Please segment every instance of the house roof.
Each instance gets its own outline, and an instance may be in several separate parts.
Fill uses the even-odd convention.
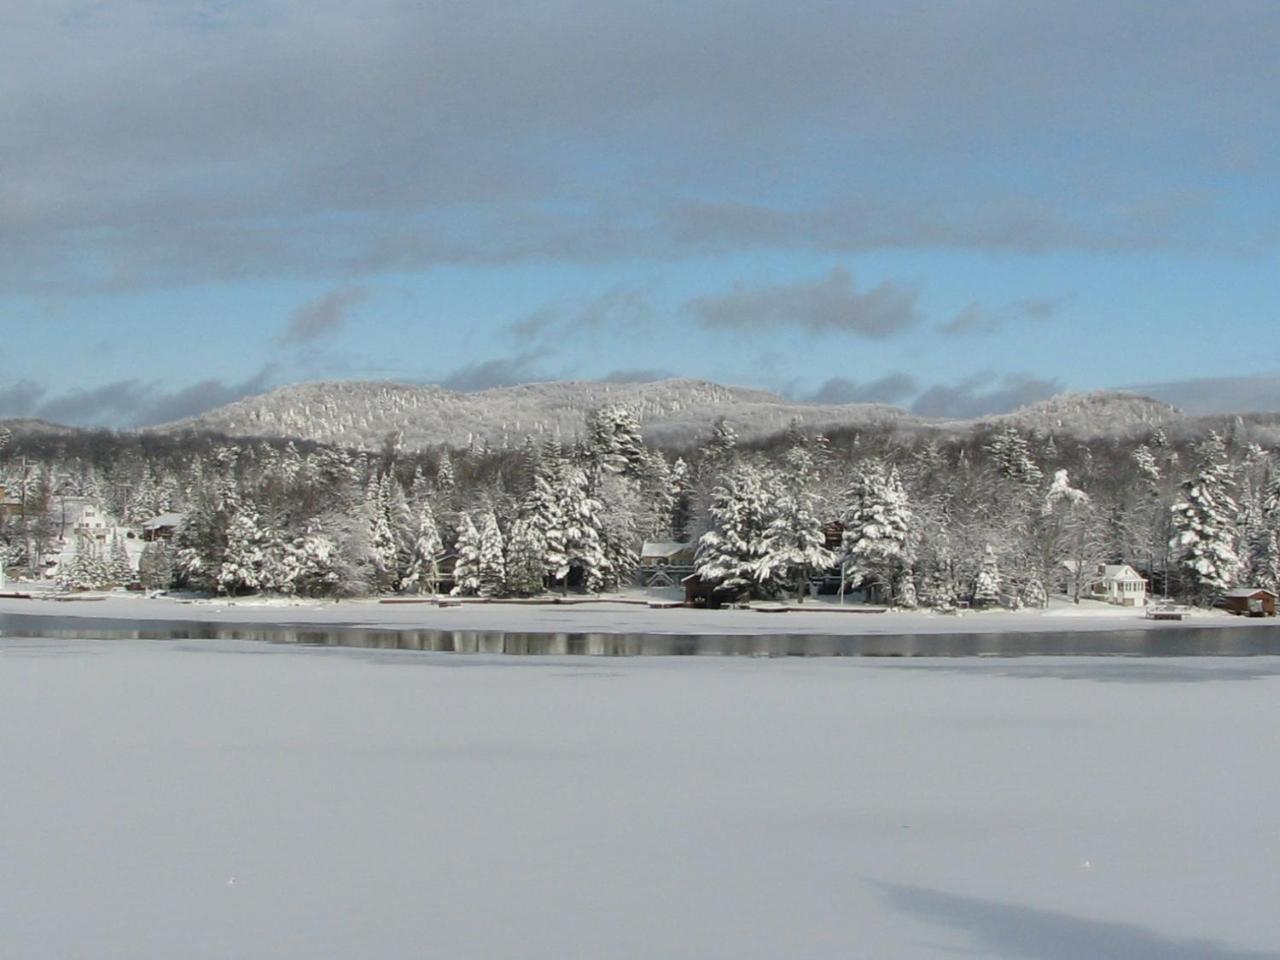
[[[669,541],[644,542],[641,552],[641,557],[668,558],[694,546],[690,543]]]
[[[1236,588],[1224,592],[1223,596],[1229,598],[1252,598],[1260,594],[1264,593],[1274,598],[1278,596],[1276,593],[1265,588]]]
[[[1104,581],[1131,582],[1145,582],[1143,577],[1128,564],[1112,564],[1105,565],[1098,579]]]
[[[1091,582],[1146,582],[1144,578],[1128,564],[1105,564],[1096,573],[1088,574],[1094,578]],[[1080,564],[1074,560],[1064,560],[1061,565],[1074,575],[1078,571]]]
[[[153,530],[166,527],[176,527],[180,525],[185,517],[182,513],[171,512],[162,514],[147,521],[142,524],[143,530]]]

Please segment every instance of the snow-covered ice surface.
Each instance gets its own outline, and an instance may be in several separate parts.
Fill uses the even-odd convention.
[[[1124,958],[1128,960],[1256,960],[1280,957],[1280,737],[1280,658],[939,660],[495,657],[292,647],[229,641],[104,641],[0,639],[0,956],[19,958],[610,958]]]

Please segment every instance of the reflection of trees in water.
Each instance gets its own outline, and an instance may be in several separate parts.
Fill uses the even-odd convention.
[[[738,635],[574,632],[547,633],[461,630],[401,630],[355,626],[174,621],[143,621],[0,614],[0,636],[69,639],[234,640],[286,645],[479,654],[535,656],[823,656],[916,657],[1127,656],[1136,657],[1280,655],[1280,629],[1249,627],[1172,627],[1122,631],[1070,631],[1035,633],[972,633],[893,635],[742,634]]]

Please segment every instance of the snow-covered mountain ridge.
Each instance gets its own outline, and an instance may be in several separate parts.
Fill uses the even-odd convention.
[[[517,445],[526,435],[574,437],[581,429],[584,412],[608,404],[621,404],[636,412],[651,443],[694,442],[719,416],[729,419],[744,440],[778,433],[795,419],[812,431],[887,425],[907,432],[927,428],[964,431],[986,423],[1009,420],[1026,429],[1088,437],[1130,435],[1158,425],[1171,429],[1189,419],[1171,406],[1133,394],[1114,392],[1061,395],[1005,415],[974,420],[929,419],[883,404],[814,405],[762,391],[685,378],[643,383],[568,381],[527,384],[468,393],[450,391],[437,386],[359,381],[302,383],[247,398],[192,418],[152,429],[165,432],[196,430],[239,436],[291,437],[352,446],[376,446],[389,434],[401,432],[405,449],[441,444],[460,447],[482,442],[490,446]]]
[[[354,447],[378,447],[389,434],[403,433],[403,447],[410,450],[443,444],[454,447],[519,445],[525,436],[574,438],[582,429],[584,413],[607,404],[621,404],[636,412],[649,441],[659,444],[695,443],[723,415],[745,441],[774,435],[796,420],[813,432],[886,426],[905,434],[926,431],[960,434],[1001,422],[1012,422],[1023,430],[1072,436],[1083,439],[1140,437],[1158,426],[1173,436],[1228,429],[1235,415],[1189,416],[1169,405],[1128,391],[1064,393],[1005,414],[972,419],[925,418],[885,404],[808,404],[761,390],[690,379],[672,379],[645,383],[566,381],[536,383],[471,392],[453,392],[438,386],[368,381],[334,381],[294,384],[240,400],[195,417],[144,430],[157,433],[210,432],[235,437],[293,438]],[[1258,442],[1280,444],[1280,414],[1241,414]],[[29,419],[0,420],[13,435],[74,433],[84,429]]]

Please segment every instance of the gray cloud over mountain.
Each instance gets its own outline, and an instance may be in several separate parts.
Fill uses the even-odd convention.
[[[1191,414],[1267,412],[1280,412],[1280,374],[1232,377],[1204,378],[1131,386],[1126,389],[1166,402]]]
[[[895,372],[871,381],[861,382],[839,377],[826,380],[813,393],[801,396],[807,401],[822,404],[871,403],[899,404],[919,392],[920,387],[912,376],[903,372]]]
[[[955,384],[937,384],[923,391],[911,404],[911,411],[919,415],[954,418],[969,418],[1007,412],[1065,391],[1065,385],[1056,379],[1044,379],[1024,374],[1010,374],[1001,376],[991,375],[974,376]]]
[[[32,381],[23,381],[0,390],[0,418],[17,417],[34,417],[56,423],[119,428],[161,424],[196,415],[243,398],[264,392],[272,386],[273,368],[266,367],[240,383],[208,379],[177,389],[167,388],[158,383],[134,379],[119,380],[95,388],[51,394],[45,385]]]
[[[446,389],[468,392],[553,379],[551,375],[544,373],[541,365],[547,354],[542,350],[529,350],[512,356],[490,359],[465,365],[446,375],[437,382]]]

